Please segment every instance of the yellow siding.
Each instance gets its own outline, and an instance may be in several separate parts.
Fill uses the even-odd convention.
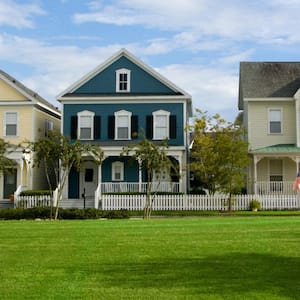
[[[275,101],[273,102],[248,102],[248,136],[250,145],[252,149],[273,145],[280,144],[296,144],[296,130],[295,126],[296,122],[295,111],[295,101]],[[283,130],[282,134],[268,134],[268,113],[270,108],[278,108],[282,109],[282,122]]]
[[[0,80],[0,102],[3,101],[28,101],[24,96],[2,80]]]

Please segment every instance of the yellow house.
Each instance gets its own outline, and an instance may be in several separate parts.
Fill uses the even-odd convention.
[[[2,130],[0,130],[0,137],[11,144],[16,146],[6,155],[16,162],[16,166],[8,174],[7,172],[0,174],[0,199],[6,199],[18,189],[42,189],[47,188],[46,177],[45,179],[44,170],[33,168],[32,153],[27,149],[19,145],[25,141],[35,141],[46,134],[48,130],[56,129],[60,130],[60,121],[61,115],[59,110],[43,98],[0,69],[0,124],[2,124]]]

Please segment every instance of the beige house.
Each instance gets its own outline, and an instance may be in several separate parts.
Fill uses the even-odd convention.
[[[0,69],[0,122],[2,125],[2,129],[0,132],[0,137],[14,146],[13,151],[9,151],[7,156],[16,162],[16,167],[9,173],[0,174],[0,199],[6,199],[18,189],[38,189],[47,188],[44,171],[33,167],[32,154],[29,150],[18,145],[26,140],[35,141],[46,134],[49,129],[60,129],[60,111],[36,93],[26,87],[21,83]]]
[[[300,154],[300,62],[241,62],[240,67],[239,100],[239,109],[243,111],[243,115],[244,125],[247,130],[247,136],[250,146],[249,152],[253,159],[253,161],[248,173],[248,193],[270,194],[274,193],[283,194],[289,194],[294,193],[293,188],[293,183],[299,170]]]

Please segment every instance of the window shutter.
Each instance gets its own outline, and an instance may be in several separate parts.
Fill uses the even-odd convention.
[[[113,116],[108,116],[108,138],[110,139],[114,139],[115,129],[115,117]]]
[[[169,119],[170,124],[169,131],[169,135],[170,139],[176,139],[177,128],[176,119],[176,115],[170,115],[170,121]]]
[[[137,138],[138,136],[138,117],[137,115],[133,115],[131,118],[131,138]]]
[[[101,137],[101,117],[99,116],[95,116],[94,119],[94,139],[100,139]]]
[[[147,116],[146,117],[146,137],[149,139],[153,139],[153,116],[151,115]]]
[[[70,135],[71,133],[71,139],[77,139],[77,134],[78,120],[77,116],[71,116],[71,130]]]

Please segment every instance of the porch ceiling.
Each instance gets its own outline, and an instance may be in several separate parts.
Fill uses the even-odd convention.
[[[278,144],[276,145],[275,145],[259,148],[250,151],[250,153],[255,154],[297,154],[299,155],[300,153],[300,148],[293,144]]]

